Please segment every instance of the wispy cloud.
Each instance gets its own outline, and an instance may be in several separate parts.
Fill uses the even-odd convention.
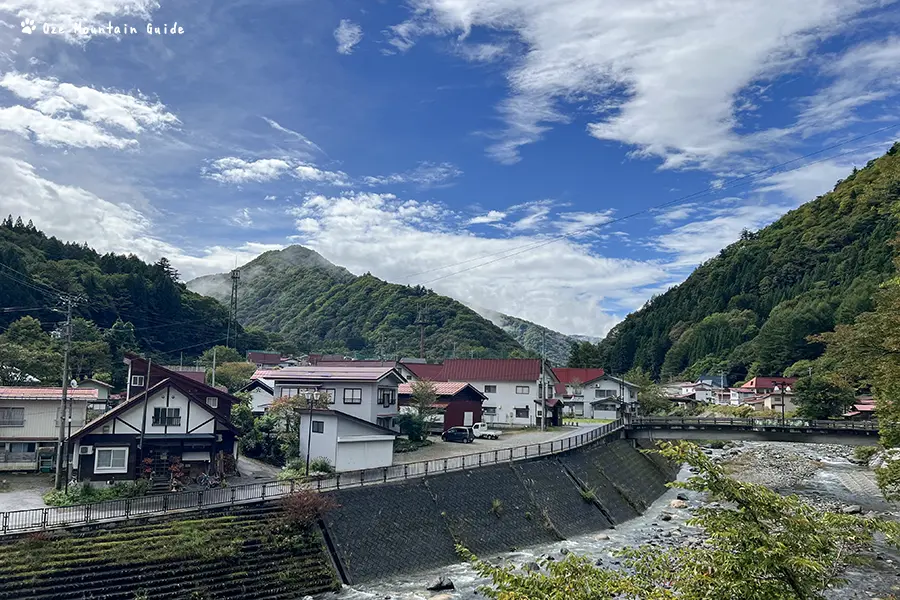
[[[467,223],[471,225],[478,224],[488,224],[500,222],[506,217],[506,213],[501,211],[491,210],[488,213],[474,217],[468,220]]]
[[[372,187],[396,184],[414,184],[424,187],[432,187],[445,184],[462,175],[462,171],[450,163],[444,163],[436,164],[428,162],[421,162],[418,167],[410,171],[381,176],[367,176],[362,178],[363,183]]]
[[[273,129],[285,134],[289,137],[300,142],[319,153],[325,154],[321,147],[302,134],[296,131],[287,128],[272,119],[266,117],[262,117]]]
[[[291,167],[290,163],[281,159],[262,159],[249,161],[236,157],[227,157],[213,161],[203,172],[204,177],[223,183],[238,184],[252,182],[265,182],[277,179],[287,172]]]
[[[356,45],[361,41],[363,36],[362,29],[359,25],[347,19],[340,20],[339,26],[334,30],[334,37],[338,45],[337,52],[341,54],[348,55],[352,53]]]

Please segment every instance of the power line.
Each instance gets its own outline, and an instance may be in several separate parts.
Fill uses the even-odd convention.
[[[587,227],[510,249],[427,270],[412,274],[408,277],[449,268],[494,256],[502,255],[495,259],[418,283],[424,285],[504,260],[578,234],[615,224],[632,218],[709,194],[729,189],[760,175],[793,163],[882,132],[897,126],[897,123],[827,147],[797,158],[739,177],[719,186],[712,186],[673,200],[661,203],[606,222],[596,226]],[[882,144],[878,142],[813,162],[803,164],[782,172],[787,173],[822,162],[857,152],[861,149]]]

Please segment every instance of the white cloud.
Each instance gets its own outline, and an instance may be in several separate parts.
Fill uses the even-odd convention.
[[[678,221],[684,220],[693,214],[698,210],[698,206],[693,203],[680,204],[670,209],[653,211],[655,214],[654,218],[657,223],[664,225],[670,225]]]
[[[592,98],[608,110],[587,128],[594,137],[634,146],[639,154],[663,157],[668,168],[706,163],[747,148],[749,141],[735,131],[736,112],[749,101],[741,94],[756,82],[777,76],[804,59],[815,45],[847,26],[862,11],[882,4],[877,0],[738,0],[716,3],[700,0],[673,2],[598,0],[411,0],[412,19],[390,29],[391,43],[400,50],[408,49],[421,35],[456,34],[465,39],[474,28],[515,34],[526,49],[508,73],[510,96],[498,107],[508,127],[489,151],[502,162],[516,162],[521,146],[537,141],[551,124],[568,121],[561,104]]]
[[[611,221],[613,211],[607,210],[608,211],[590,212],[566,212],[558,214],[558,219],[555,224],[560,233],[567,236],[578,237],[596,235],[596,228]]]
[[[334,30],[334,37],[338,45],[337,48],[338,53],[348,55],[352,53],[355,46],[361,41],[363,36],[362,29],[359,25],[347,19],[340,20],[339,26]]]
[[[796,127],[807,135],[817,131],[830,130],[847,125],[855,119],[855,111],[861,107],[887,98],[900,88],[900,36],[861,44],[850,49],[834,60],[825,61],[822,71],[824,75],[833,78],[832,83],[805,101],[805,108]]]
[[[180,122],[163,104],[139,93],[129,94],[114,90],[77,86],[50,78],[41,78],[13,71],[3,74],[0,85],[19,98],[30,103],[31,107],[17,105],[0,108],[0,129],[12,132],[43,145],[52,146],[84,148],[104,147],[121,149],[138,146],[138,140],[133,137],[150,131],[157,132],[177,126]]]
[[[310,196],[292,211],[299,234],[295,240],[317,250],[330,260],[357,273],[368,271],[389,281],[414,284],[420,283],[472,305],[482,306],[531,320],[564,332],[603,335],[619,318],[616,313],[623,307],[631,308],[638,289],[671,279],[665,268],[653,263],[595,256],[578,244],[563,240],[438,281],[428,282],[437,277],[493,259],[473,260],[486,255],[510,254],[537,240],[532,234],[500,238],[479,237],[467,231],[447,227],[448,219],[444,206],[433,203],[402,200],[393,195],[361,192],[332,197],[320,195]],[[460,266],[444,269],[439,267],[471,260]]]
[[[507,44],[483,43],[474,44],[466,43],[458,43],[454,49],[457,54],[469,62],[475,62],[488,63],[493,62],[503,57],[510,50]]]
[[[333,171],[323,170],[311,164],[305,163],[301,163],[295,167],[293,175],[302,181],[318,182],[341,187],[345,187],[350,185],[347,174],[341,171]]]
[[[291,168],[291,163],[281,159],[262,159],[249,161],[235,157],[228,157],[214,160],[208,168],[204,168],[203,175],[208,178],[222,183],[237,184],[252,182],[264,182],[278,179]]]
[[[240,227],[247,228],[253,226],[253,220],[249,208],[243,208],[239,209],[231,219],[232,223]]]
[[[389,185],[410,183],[425,187],[432,187],[444,184],[462,175],[462,171],[452,164],[447,162],[438,164],[427,162],[422,162],[414,170],[382,176],[367,176],[362,179],[363,183],[372,187]]]
[[[501,211],[491,210],[488,213],[474,217],[468,220],[467,223],[471,225],[478,224],[489,224],[499,222],[503,220],[506,217],[507,213]]]
[[[194,255],[156,237],[157,229],[146,216],[128,204],[116,204],[79,187],[59,184],[40,176],[31,164],[12,158],[0,156],[0,178],[3,182],[0,192],[0,212],[7,214],[33,215],[35,225],[49,235],[54,235],[64,240],[82,243],[87,241],[97,252],[132,253],[149,262],[154,262],[163,256],[169,258],[185,280],[204,274],[229,270],[237,259],[241,265],[264,251],[280,248],[284,245],[263,244],[247,242],[234,247],[214,246],[201,249]]]
[[[317,145],[304,135],[298,132],[285,127],[273,120],[266,117],[262,117],[272,128],[300,142],[319,153],[324,154],[322,148]]]

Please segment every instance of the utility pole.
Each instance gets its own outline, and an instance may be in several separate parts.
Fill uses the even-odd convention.
[[[542,329],[541,359],[540,360],[540,394],[542,401],[541,431],[546,431],[547,411],[547,405],[546,400],[547,392],[544,377],[544,366],[545,344],[545,335],[546,331]]]
[[[66,315],[65,332],[66,338],[63,361],[62,376],[62,394],[61,403],[59,411],[59,421],[58,442],[54,486],[58,490],[62,488],[63,481],[62,478],[63,472],[62,468],[63,459],[65,455],[65,447],[66,443],[65,436],[66,414],[69,377],[69,358],[71,343],[71,330],[73,298],[70,296],[65,296],[62,301],[66,303]]]
[[[240,270],[236,268],[231,273],[232,289],[231,287],[230,311],[225,346],[228,347],[231,335],[232,325],[234,325],[235,347],[237,346],[237,325],[236,321],[238,302],[238,286],[240,278]]]
[[[420,358],[425,359],[425,327],[428,323],[424,318],[422,309],[420,309],[415,323],[413,325],[418,325],[420,329],[420,338],[419,347]]]
[[[215,388],[216,382],[216,348],[214,345],[213,350],[212,375],[211,385]]]

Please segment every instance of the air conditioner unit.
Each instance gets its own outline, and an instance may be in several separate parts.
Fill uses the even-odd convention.
[[[93,452],[93,446],[88,445],[84,445],[79,447],[79,454],[82,455],[91,455]]]

